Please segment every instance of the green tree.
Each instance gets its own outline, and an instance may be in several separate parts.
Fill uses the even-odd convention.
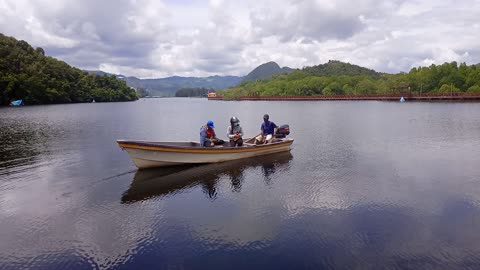
[[[42,48],[33,48],[27,42],[9,37],[0,34],[0,105],[7,104],[11,101],[17,99],[23,99],[26,104],[66,103],[73,102],[89,102],[96,94],[101,93],[106,96],[99,96],[99,100],[110,101],[127,101],[137,99],[135,91],[127,86],[125,82],[119,80],[114,76],[110,77],[106,76],[91,75],[54,58],[46,56]],[[97,88],[101,88],[105,91],[96,91]]]
[[[449,84],[443,84],[438,90],[437,92],[440,94],[446,95],[450,95],[455,94],[460,92],[461,91],[452,84],[448,85]]]
[[[473,94],[480,94],[480,85],[475,85],[471,86],[470,88],[468,88],[467,92]]]

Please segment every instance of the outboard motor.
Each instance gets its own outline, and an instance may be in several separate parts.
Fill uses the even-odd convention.
[[[285,138],[286,136],[290,134],[290,132],[289,125],[284,125],[280,126],[277,130],[276,135],[275,133],[275,138]]]

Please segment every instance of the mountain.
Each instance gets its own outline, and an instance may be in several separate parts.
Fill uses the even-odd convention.
[[[151,95],[158,96],[174,96],[176,91],[176,90],[184,88],[198,88],[221,89],[229,88],[236,85],[240,82],[242,77],[234,76],[220,76],[198,77],[186,77],[175,76],[171,77],[154,79],[141,79],[134,77],[125,77],[121,79],[126,81],[129,86],[137,88],[145,88]]]
[[[117,78],[126,82],[128,86],[138,89],[144,89],[152,96],[175,96],[175,94],[178,89],[194,88],[204,88],[217,90],[220,89],[226,89],[237,85],[242,82],[250,81],[254,81],[258,79],[264,79],[269,78],[276,74],[289,73],[295,70],[287,67],[281,68],[276,62],[269,62],[259,66],[253,70],[245,77],[233,76],[220,76],[198,77],[185,77],[175,76],[163,78],[149,79],[141,79],[133,76],[115,75]],[[87,71],[88,73],[100,75],[114,75],[112,74],[97,70]]]
[[[126,82],[128,86],[136,88],[142,88],[148,91],[151,96],[175,96],[175,93],[178,89],[193,88],[224,89],[237,85],[241,81],[242,77],[236,76],[220,76],[198,77],[185,77],[175,76],[163,78],[149,79],[142,79],[132,76],[116,75],[118,79],[123,80]],[[113,75],[102,71],[94,70],[96,71],[87,71],[87,72],[96,74]]]
[[[332,76],[345,75],[350,76],[361,75],[365,75],[377,78],[382,74],[373,70],[356,65],[335,60],[329,60],[327,63],[318,65],[317,66],[307,67],[303,68],[303,71],[310,75],[317,76]]]
[[[288,67],[279,68],[281,67],[276,63],[274,62],[268,62],[259,66],[253,70],[247,75],[243,77],[242,82],[253,81],[261,79],[265,79],[270,78],[274,75],[278,74],[287,73],[294,71],[295,70]]]

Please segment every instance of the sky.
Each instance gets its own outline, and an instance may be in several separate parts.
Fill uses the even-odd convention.
[[[159,78],[171,76],[195,76],[230,75],[243,76],[259,65],[273,60],[282,67],[301,68],[325,63],[329,60],[338,60],[389,73],[408,72],[411,68],[454,61],[470,64],[480,63],[480,0],[426,0],[422,1],[406,0],[337,0],[251,0],[237,1],[215,0],[61,0],[0,0],[0,33],[26,41],[35,47],[42,47],[47,55],[57,58],[81,69],[98,70],[142,78]]]

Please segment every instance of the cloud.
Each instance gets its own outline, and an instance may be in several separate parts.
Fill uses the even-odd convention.
[[[434,1],[402,0],[380,1],[372,0],[348,1],[304,0],[300,1],[280,0],[234,2],[218,0],[204,1],[196,0],[174,1],[135,0],[81,1],[76,0],[54,1],[0,0],[0,32],[26,41],[35,46],[44,48],[47,54],[80,68],[89,69],[107,68],[107,71],[142,77],[230,75],[244,75],[260,64],[275,60],[279,65],[300,68],[304,66],[321,64],[331,59],[346,61],[384,72],[407,71],[414,66],[452,61],[465,62],[471,64],[480,63],[479,40],[476,33],[480,30],[478,20],[479,0],[453,1]]]
[[[360,0],[360,8],[350,9],[351,1],[322,1],[306,0],[298,2],[290,2],[282,3],[280,8],[270,10],[268,6],[251,13],[253,23],[260,35],[265,36],[273,35],[279,37],[282,42],[293,41],[306,38],[318,41],[322,41],[330,39],[345,39],[352,36],[366,27],[360,17],[369,12],[367,8],[363,8]]]

